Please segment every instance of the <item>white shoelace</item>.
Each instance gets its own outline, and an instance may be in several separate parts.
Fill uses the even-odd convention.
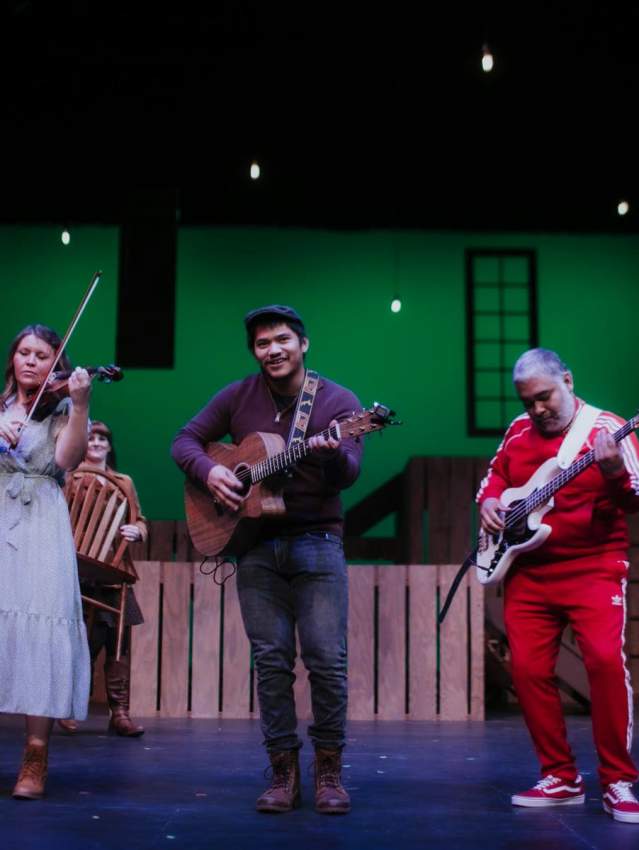
[[[548,775],[542,779],[535,785],[535,789],[539,790],[543,790],[548,787],[560,781],[558,778],[552,775]]]
[[[617,798],[617,802],[632,802],[636,803],[638,802],[631,790],[632,784],[624,781],[620,781],[616,783],[612,783],[608,788],[614,793]]]

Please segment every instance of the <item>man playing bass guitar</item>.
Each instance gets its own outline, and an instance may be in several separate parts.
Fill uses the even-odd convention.
[[[639,823],[639,803],[630,789],[639,776],[630,754],[633,698],[624,652],[625,603],[628,574],[628,535],[624,512],[639,511],[639,446],[633,433],[618,442],[612,437],[624,423],[616,415],[589,407],[574,395],[572,374],[554,351],[535,349],[525,352],[514,365],[513,381],[526,413],[513,420],[478,491],[483,534],[496,541],[504,529],[505,515],[500,497],[507,489],[523,487],[543,463],[560,454],[572,435],[575,459],[593,450],[595,462],[555,492],[553,505],[543,519],[552,530],[538,548],[520,553],[505,579],[504,596],[505,625],[512,655],[513,682],[541,765],[541,779],[534,787],[511,797],[514,806],[540,807],[584,803],[585,789],[568,742],[554,673],[563,629],[570,624],[581,649],[590,685],[593,731],[598,757],[604,810],[619,822]]]
[[[344,745],[347,698],[346,642],[348,597],[347,573],[341,538],[343,522],[339,491],[353,484],[359,475],[362,445],[356,438],[340,439],[339,430],[320,434],[361,405],[351,392],[324,378],[319,378],[308,425],[310,452],[294,468],[282,487],[287,513],[265,518],[250,549],[238,557],[237,587],[243,619],[255,661],[262,730],[273,773],[272,784],[257,800],[258,812],[283,812],[292,810],[300,801],[299,747],[293,689],[296,648],[295,627],[299,632],[302,660],[309,671],[314,721],[308,730],[315,749],[315,806],[320,813],[343,814],[350,810],[350,799],[340,780],[341,752]],[[248,345],[261,371],[224,388],[175,436],[172,452],[177,465],[193,480],[208,488],[220,512],[238,512],[243,484],[228,466],[213,462],[203,448],[229,434],[236,445],[253,432],[279,434],[285,441],[298,419],[298,400],[307,388],[304,358],[310,344],[301,317],[289,306],[271,305],[251,311],[245,318]]]

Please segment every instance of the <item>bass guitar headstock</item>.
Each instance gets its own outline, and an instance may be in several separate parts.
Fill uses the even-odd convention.
[[[355,437],[381,430],[388,426],[402,425],[402,423],[394,419],[395,412],[385,405],[375,402],[370,408],[355,412],[345,419],[339,421],[339,427],[342,438],[349,437]]]

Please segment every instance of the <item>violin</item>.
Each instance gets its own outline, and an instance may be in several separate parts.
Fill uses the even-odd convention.
[[[36,421],[41,421],[48,416],[61,400],[69,396],[68,382],[73,370],[69,371],[57,371],[52,373],[41,396],[37,412],[31,417]],[[101,382],[106,383],[116,382],[122,380],[124,376],[122,369],[115,365],[111,364],[106,366],[85,367],[91,379],[96,379]],[[34,388],[29,395],[33,397],[31,404],[35,399],[40,388]]]

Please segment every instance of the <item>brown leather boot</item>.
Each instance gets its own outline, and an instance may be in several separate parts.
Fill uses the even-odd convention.
[[[24,753],[22,766],[15,786],[12,793],[14,798],[31,800],[40,799],[44,796],[47,773],[48,749],[47,745],[27,744]]]
[[[109,731],[125,737],[138,737],[144,734],[144,728],[133,723],[129,715],[130,668],[128,659],[122,658],[118,662],[113,658],[107,658],[104,669],[105,673],[105,686],[111,715],[109,725]]]
[[[256,803],[256,811],[270,813],[281,813],[290,811],[301,804],[300,781],[299,756],[299,750],[287,750],[269,753],[272,770],[272,784],[258,799]]]
[[[315,753],[315,807],[317,812],[324,814],[345,814],[351,811],[350,797],[341,782],[341,750],[331,750],[316,748]]]
[[[68,718],[70,719],[58,719],[57,722],[59,726],[65,733],[70,734],[75,734],[78,730],[78,724],[76,720]]]

